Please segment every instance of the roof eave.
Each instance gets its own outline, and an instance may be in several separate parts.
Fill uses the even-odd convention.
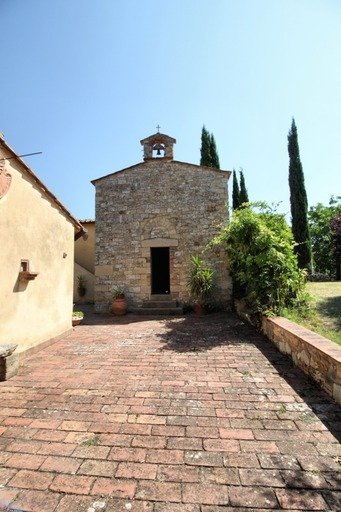
[[[44,184],[36,175],[20,156],[18,156],[14,150],[10,147],[1,134],[0,137],[0,141],[4,148],[11,153],[20,164],[24,167],[26,171],[44,193],[57,205],[69,219],[72,223],[78,230],[82,234],[86,231],[81,224],[58,199]]]
[[[95,187],[98,182],[102,180],[110,177],[119,173],[121,173],[131,169],[146,165],[152,160],[162,164],[164,163],[168,163],[172,162],[183,165],[196,167],[197,168],[203,168],[203,169],[228,175],[228,179],[232,173],[228,170],[219,169],[211,167],[185,162],[160,158],[158,159],[154,158],[143,162],[138,163],[123,169],[115,171],[90,181]]]

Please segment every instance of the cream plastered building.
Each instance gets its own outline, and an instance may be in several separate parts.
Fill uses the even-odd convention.
[[[79,221],[87,232],[87,237],[80,237],[75,242],[75,253],[74,258],[75,262],[74,269],[74,300],[75,304],[93,303],[94,299],[94,287],[95,275],[94,277],[95,269],[94,263],[95,243],[95,221],[91,219],[85,219]],[[85,295],[80,295],[79,290],[79,279],[80,277],[85,285]]]
[[[14,343],[18,345],[17,351],[22,352],[52,340],[69,332],[72,326],[74,256],[74,239],[85,234],[82,226],[47,188],[27,165],[0,136],[0,230],[1,234],[0,255],[1,278],[0,283],[0,344]]]
[[[95,296],[95,308],[99,311],[106,311],[111,301],[111,290],[116,284],[125,287],[129,308],[139,308],[147,301],[163,295],[172,298],[178,303],[189,301],[188,280],[191,256],[202,254],[204,258],[215,270],[214,298],[227,305],[231,297],[231,280],[223,251],[206,249],[208,243],[228,220],[228,180],[231,172],[174,160],[173,155],[174,138],[161,133],[157,133],[141,141],[144,151],[144,162],[97,179],[92,182],[96,188]]]

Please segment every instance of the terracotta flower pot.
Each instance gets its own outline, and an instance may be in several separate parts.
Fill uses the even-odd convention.
[[[193,309],[197,317],[198,316],[202,316],[206,314],[205,307],[201,304],[197,303],[193,305]]]
[[[82,319],[83,318],[73,317],[72,320],[72,325],[73,327],[79,325],[81,323]]]
[[[122,315],[126,314],[127,310],[127,303],[125,299],[126,298],[115,298],[112,304],[112,312],[116,315]]]

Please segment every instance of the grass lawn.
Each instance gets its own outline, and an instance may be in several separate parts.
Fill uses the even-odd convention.
[[[285,312],[284,316],[297,323],[341,345],[341,281],[336,282],[308,282],[307,289],[313,298],[311,309],[304,316],[294,311]]]

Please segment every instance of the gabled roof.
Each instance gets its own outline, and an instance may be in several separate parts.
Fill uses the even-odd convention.
[[[41,191],[45,193],[53,203],[57,205],[71,222],[77,230],[77,239],[84,234],[86,234],[86,231],[81,224],[68,210],[58,199],[43,183],[36,175],[32,170],[24,161],[21,157],[17,155],[15,151],[10,147],[4,139],[2,134],[0,134],[0,148],[3,147],[13,156],[16,161],[20,162],[26,174],[30,176],[34,181]]]
[[[231,171],[219,169],[214,168],[190,163],[173,160],[165,160],[161,158],[159,159],[148,160],[147,162],[142,162],[126,168],[116,171],[115,171],[91,181],[92,184],[95,185],[100,181],[104,179],[139,167],[150,166],[151,162],[154,162],[160,165],[169,165],[174,163],[186,166],[186,167],[191,166],[199,169],[203,169],[211,171],[217,173],[223,173],[227,175],[227,179],[231,175]],[[154,163],[151,165],[155,165]]]
[[[142,145],[155,140],[160,140],[167,141],[167,142],[175,144],[176,143],[176,139],[169,136],[165,134],[159,132],[155,132],[157,133],[151,135],[146,138],[142,139],[140,142]]]

